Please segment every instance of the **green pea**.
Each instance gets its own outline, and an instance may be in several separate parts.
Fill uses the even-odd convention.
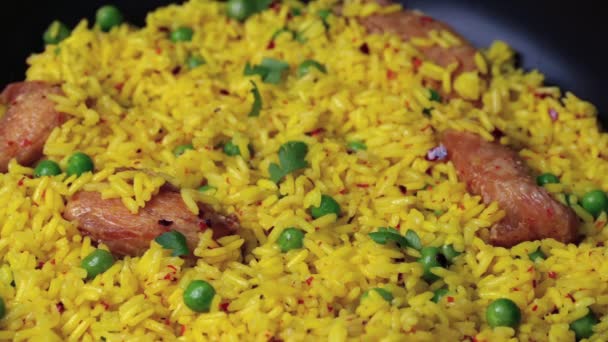
[[[123,16],[120,10],[116,7],[112,5],[106,5],[99,8],[96,13],[96,22],[99,27],[104,31],[110,31],[114,27],[122,24],[123,20]]]
[[[183,144],[185,145],[180,145],[176,147],[173,151],[173,154],[177,157],[181,156],[183,154],[187,151],[190,150],[194,150],[194,148],[192,144]]]
[[[226,12],[228,17],[241,21],[243,21],[256,12],[256,6],[254,1],[248,0],[229,0],[227,3]]]
[[[194,34],[194,32],[191,28],[187,27],[181,27],[171,32],[170,37],[171,41],[175,43],[180,42],[187,42],[191,41]]]
[[[355,141],[348,142],[347,146],[348,150],[355,151],[362,151],[367,149],[367,147],[365,143],[363,141],[359,140],[353,140]]]
[[[5,304],[4,299],[0,297],[0,319],[4,318],[4,317],[6,314],[6,308]]]
[[[578,341],[582,339],[591,337],[593,334],[593,327],[599,322],[597,318],[593,312],[589,310],[588,314],[581,318],[575,321],[570,324],[570,328],[575,334],[576,340]]]
[[[191,70],[196,68],[204,64],[205,64],[205,59],[199,56],[191,55],[193,56],[189,56],[186,62],[187,67]]]
[[[311,68],[315,68],[321,72],[323,73],[327,73],[326,67],[318,62],[314,60],[309,59],[302,62],[298,67],[297,72],[297,76],[300,78],[306,75],[310,72]]]
[[[441,248],[441,253],[444,255],[448,262],[452,263],[455,258],[461,254],[461,253],[455,250],[453,246],[454,245],[448,244],[450,245],[443,245]]]
[[[82,260],[81,265],[87,272],[87,278],[92,279],[109,269],[113,265],[115,260],[111,253],[105,250],[97,249]]]
[[[538,260],[542,260],[546,259],[546,255],[544,254],[540,248],[537,249],[537,250],[529,254],[529,257],[531,261],[535,262]]]
[[[58,164],[55,162],[51,160],[43,160],[38,164],[34,170],[34,177],[53,176],[58,175],[62,172]]]
[[[591,214],[596,217],[600,215],[601,212],[605,210],[608,205],[608,199],[605,193],[601,190],[593,190],[583,195],[581,202],[582,206],[585,210]]]
[[[441,253],[439,248],[435,247],[425,247],[421,249],[421,257],[417,260],[423,265],[423,274],[422,278],[429,283],[436,281],[439,277],[430,271],[435,267],[446,267],[447,263],[446,257]]]
[[[224,144],[223,149],[224,153],[229,156],[234,156],[241,155],[240,148],[235,144],[231,141],[228,141],[228,142]]]
[[[518,326],[521,320],[521,313],[519,308],[511,299],[501,298],[494,301],[487,307],[486,312],[486,319],[488,323],[492,327],[509,327],[514,328]]]
[[[57,44],[63,40],[70,36],[71,32],[67,26],[61,22],[55,19],[49,26],[43,35],[43,41],[47,44]]]
[[[394,298],[391,292],[387,290],[380,288],[372,288],[372,289],[365,291],[361,296],[361,300],[363,300],[369,297],[369,295],[370,291],[374,291],[390,304]]]
[[[322,195],[320,206],[316,207],[311,207],[311,213],[312,217],[316,219],[323,216],[334,213],[337,216],[339,216],[341,211],[339,204],[330,196],[326,195]]]
[[[303,247],[303,239],[305,234],[302,230],[291,227],[285,229],[280,235],[277,241],[277,243],[283,253],[295,249],[299,249]]]
[[[196,312],[208,312],[210,308],[213,298],[215,295],[215,290],[212,285],[207,282],[203,280],[193,280],[188,286],[185,290],[183,294],[183,299],[185,304],[192,310]]]
[[[430,300],[436,303],[437,303],[450,292],[449,291],[447,288],[440,288],[436,290],[435,289],[433,297]]]
[[[84,153],[80,152],[76,152],[68,159],[67,164],[66,172],[68,176],[76,175],[79,176],[87,172],[94,170],[94,165],[93,160],[89,156]]]
[[[559,183],[559,178],[553,174],[551,173],[544,173],[538,176],[537,175],[536,181],[538,186],[543,186],[547,184]]]

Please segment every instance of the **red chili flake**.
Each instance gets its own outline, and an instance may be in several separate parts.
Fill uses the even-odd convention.
[[[343,195],[347,193],[348,192],[346,188],[345,188],[341,190],[340,189],[339,194]]]
[[[205,231],[208,227],[205,222],[205,221],[200,220],[202,221],[199,221],[199,230],[201,231]]]
[[[322,128],[318,128],[306,133],[307,136],[316,136],[324,132],[326,130]]]
[[[413,66],[415,70],[418,70],[422,64],[422,60],[417,57],[414,57],[412,60]]]
[[[176,66],[176,67],[172,69],[171,73],[174,75],[175,75],[179,74],[181,70],[181,66]]]
[[[165,280],[173,280],[173,275],[171,273],[167,273],[163,278]]]
[[[428,185],[426,188],[427,191],[430,191],[434,188],[430,185]]]
[[[365,183],[360,183],[355,185],[358,187],[361,188],[368,188],[369,186],[369,184]]]
[[[62,302],[58,302],[56,305],[56,307],[57,311],[61,314],[65,311],[65,307],[63,303]]]
[[[42,261],[38,262],[38,263],[36,267],[36,269],[41,269],[44,265],[45,263]]]
[[[174,273],[177,272],[177,268],[176,267],[172,265],[168,265],[167,267],[173,270]]]
[[[448,303],[452,303],[454,302],[454,298],[451,296],[447,296],[449,297],[446,297]]]
[[[269,41],[269,42],[266,47],[267,50],[271,50],[275,48],[276,45],[275,44],[274,40],[273,40]]]
[[[180,330],[180,336],[183,336],[184,335],[186,330],[186,326],[182,324]]]
[[[299,304],[303,304],[304,302],[304,300],[302,299],[298,299],[297,302]]]
[[[281,3],[278,1],[274,1],[270,6],[270,8],[274,10],[275,12],[279,12],[279,11],[281,7]]]
[[[599,221],[595,223],[596,228],[600,229],[601,228],[605,225],[606,222],[602,221]]]
[[[124,87],[124,83],[123,84],[122,82],[117,84],[113,87],[118,91],[122,91],[123,87]]]
[[[53,265],[57,264],[56,263],[55,259],[51,259],[50,263]]]
[[[261,206],[262,205],[262,201],[260,201],[256,202],[257,207],[258,206]]]
[[[543,99],[550,96],[550,94],[544,93],[534,92],[534,95],[536,98]]]
[[[421,16],[420,19],[421,22],[427,24],[425,23],[430,23],[434,22],[434,19],[432,17],[426,16]]]
[[[399,185],[398,187],[400,191],[403,195],[406,195],[407,193],[407,187],[406,187],[403,185]]]
[[[519,288],[515,287],[514,289],[513,287],[513,291],[519,291]]]
[[[363,43],[363,44],[359,46],[359,51],[364,54],[369,55],[370,51],[369,47],[367,43]]]
[[[219,91],[221,95],[226,95],[224,96],[230,95],[230,92],[228,90],[224,89],[220,89]]]
[[[158,47],[157,47],[155,51],[157,54],[161,54],[162,52],[162,48]]]
[[[539,306],[535,305],[532,307],[532,311],[537,311],[538,307]]]
[[[327,308],[329,312],[332,312],[334,308],[332,307],[334,306],[328,305],[327,304]]]
[[[14,146],[15,144],[15,142],[13,141],[7,141],[7,145],[10,147]]]
[[[23,148],[29,146],[33,144],[31,140],[27,139],[25,139],[21,141],[20,146],[21,147]]]
[[[536,279],[533,279],[532,284],[534,289],[535,288],[537,287],[537,283]]]
[[[221,311],[228,312],[228,307],[230,304],[230,302],[224,302],[219,304],[219,308]]]
[[[17,184],[19,185],[17,186],[21,186],[25,183],[24,182],[25,177],[22,177],[18,182]]]
[[[386,75],[387,79],[392,80],[394,80],[397,76],[396,72],[392,71],[393,70],[388,69]]]
[[[310,276],[312,277],[310,277],[305,280],[306,284],[310,286],[312,282],[314,279],[314,277]]]
[[[556,273],[552,271],[551,271],[549,272],[548,273],[548,277],[554,279],[556,278]]]
[[[405,102],[405,106],[409,111],[411,109],[409,101],[406,100]]]
[[[576,302],[575,298],[569,293],[564,297],[568,298],[574,303]]]
[[[109,304],[103,301],[100,302],[100,303],[104,308],[104,310],[108,310],[109,308]]]

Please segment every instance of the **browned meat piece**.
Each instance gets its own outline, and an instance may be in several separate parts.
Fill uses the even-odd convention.
[[[436,45],[428,47],[419,47],[418,49],[431,61],[441,66],[445,67],[454,62],[458,62],[459,66],[455,72],[457,74],[468,71],[473,71],[477,69],[474,58],[477,51],[468,41],[454,31],[451,27],[444,23],[433,19],[418,12],[410,10],[402,10],[404,11],[395,12],[388,14],[376,14],[365,17],[359,19],[359,22],[371,33],[380,33],[390,32],[396,34],[406,41],[416,37],[424,38],[428,36],[429,32],[433,30],[442,30],[449,31],[457,37],[462,40],[462,45],[456,47],[444,48]],[[382,0],[381,4],[386,5],[390,3]]]
[[[186,238],[191,252],[198,244],[198,233],[209,228],[213,230],[213,235],[215,239],[235,233],[239,227],[238,219],[233,215],[223,216],[204,204],[199,204],[200,212],[198,216],[191,213],[184,203],[179,193],[165,190],[160,191],[136,214],[131,213],[122,203],[120,199],[102,199],[100,193],[83,191],[76,194],[68,201],[64,214],[67,220],[76,221],[83,234],[90,235],[93,240],[105,243],[114,254],[135,256],[143,254],[149,247],[150,241],[166,231],[175,230],[183,234]]]
[[[528,169],[521,158],[513,151],[508,148],[497,143],[488,142],[476,134],[452,131],[448,131],[443,134],[442,142],[447,149],[449,158],[457,170],[461,181],[466,183],[469,191],[477,195],[481,195],[485,204],[496,201],[502,209],[506,211],[506,217],[492,228],[490,234],[491,243],[498,246],[511,247],[521,242],[548,238],[552,238],[565,243],[575,242],[577,235],[579,222],[574,212],[554,199],[544,188],[537,186]]]
[[[20,164],[29,165],[38,160],[42,155],[43,148],[46,140],[54,128],[60,126],[65,120],[65,115],[54,110],[55,104],[47,98],[48,94],[61,94],[60,88],[40,81],[28,81],[8,85],[0,95],[0,102],[8,106],[7,112],[0,120],[0,172],[6,172],[11,159],[15,157]]]

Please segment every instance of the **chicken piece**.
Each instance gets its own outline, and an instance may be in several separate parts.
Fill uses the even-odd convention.
[[[131,213],[122,203],[120,199],[102,199],[100,193],[83,191],[77,193],[68,201],[64,214],[65,219],[76,222],[83,234],[91,236],[93,240],[106,244],[114,254],[135,256],[142,255],[149,247],[150,241],[154,239],[161,234],[173,230],[182,233],[186,238],[190,252],[198,245],[198,233],[211,228],[215,239],[235,233],[239,228],[238,219],[233,215],[224,216],[205,204],[199,204],[200,211],[198,217],[188,210],[179,193],[162,189],[136,214]]]
[[[436,45],[425,47],[417,47],[429,60],[443,67],[446,67],[455,62],[459,63],[458,67],[455,71],[455,75],[465,72],[478,70],[474,58],[477,51],[466,39],[454,31],[451,27],[444,23],[436,20],[419,12],[410,10],[404,10],[387,14],[375,14],[365,17],[359,18],[359,22],[371,33],[376,33],[381,34],[387,32],[393,33],[401,37],[403,40],[408,41],[415,37],[424,38],[428,37],[429,32],[434,30],[439,31],[445,30],[450,32],[462,41],[462,45],[446,48]]]
[[[0,102],[8,106],[6,113],[0,120],[0,172],[6,172],[11,159],[16,158],[19,163],[25,165],[30,165],[38,160],[42,155],[44,145],[52,130],[62,124],[67,116],[53,109],[56,104],[46,97],[50,94],[61,94],[60,86],[55,86],[39,81],[27,81],[8,85],[0,95]]]
[[[506,217],[490,229],[490,242],[497,246],[510,247],[522,242],[550,238],[566,243],[574,242],[577,238],[579,221],[575,213],[569,208],[556,201],[544,188],[537,186],[527,167],[521,158],[512,150],[497,143],[489,142],[476,134],[456,131],[448,131],[443,134],[442,141],[448,152],[449,158],[455,166],[461,181],[465,182],[472,193],[482,196],[484,203],[497,202],[506,213]]]

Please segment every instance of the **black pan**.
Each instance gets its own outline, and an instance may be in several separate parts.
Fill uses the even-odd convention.
[[[527,0],[492,1],[474,0],[404,0],[406,7],[422,9],[429,14],[448,23],[479,47],[488,46],[492,40],[499,39],[506,41],[521,53],[521,66],[527,69],[538,69],[547,76],[547,82],[572,91],[580,97],[596,104],[604,123],[608,123],[608,95],[604,83],[608,78],[608,49],[602,46],[608,44],[605,14],[600,1],[584,0],[573,1]],[[0,87],[7,83],[24,79],[25,60],[28,55],[42,49],[41,34],[53,19],[59,19],[73,27],[83,16],[92,19],[97,8],[109,2],[94,0],[79,1],[57,0],[53,1],[5,0],[0,11],[0,31],[4,40],[2,51],[2,70],[0,74]],[[146,13],[155,8],[176,1],[151,0],[139,1],[113,1],[122,10],[129,21],[142,26]]]

